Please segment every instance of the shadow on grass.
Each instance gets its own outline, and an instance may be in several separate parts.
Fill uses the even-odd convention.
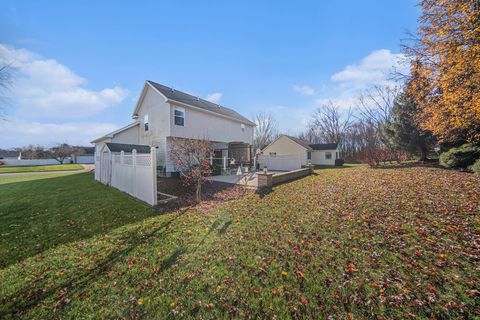
[[[130,232],[126,238],[130,240],[128,242],[122,250],[111,253],[96,263],[95,267],[89,270],[75,274],[54,286],[44,290],[40,288],[37,282],[34,287],[30,286],[23,288],[8,296],[0,300],[3,309],[0,313],[0,318],[10,316],[16,317],[40,304],[47,299],[54,296],[58,299],[58,292],[65,292],[59,300],[64,301],[70,300],[79,292],[85,288],[88,284],[97,279],[102,275],[111,270],[113,266],[137,247],[153,237],[156,238],[169,231],[169,227],[180,215],[176,215],[147,234],[139,234],[135,232]],[[160,272],[164,271],[171,267],[188,249],[181,247],[174,251],[171,256],[167,258],[161,263]],[[56,305],[57,308],[62,305]]]
[[[55,177],[46,179],[44,174],[37,180],[11,182],[0,185],[0,233],[2,237],[0,241],[0,268],[2,268],[60,245],[89,238],[98,234],[102,234],[124,225],[136,222],[155,215],[154,210],[147,205],[120,191],[95,181],[91,173],[79,173]]]
[[[47,289],[41,288],[48,283],[49,278],[42,279],[46,283],[39,283],[29,284],[8,296],[4,297],[0,300],[2,307],[0,311],[0,318],[7,317],[18,317],[39,305],[44,304],[50,298],[55,298],[55,309],[60,309],[67,303],[75,298],[93,282],[97,281],[100,277],[111,271],[116,264],[121,262],[134,250],[141,245],[149,242],[150,239],[157,239],[167,235],[170,232],[171,226],[182,214],[180,211],[171,218],[149,232],[145,234],[140,232],[140,228],[122,234],[121,240],[125,240],[126,242],[122,249],[111,253],[97,262],[93,268],[67,275],[65,279],[54,286]],[[162,272],[167,270],[177,263],[177,262],[185,253],[194,253],[203,246],[207,238],[216,231],[218,235],[224,234],[233,222],[232,220],[227,220],[228,213],[224,212],[211,224],[206,234],[199,240],[197,244],[193,243],[190,248],[183,246],[177,248],[166,258],[161,262],[158,272]]]

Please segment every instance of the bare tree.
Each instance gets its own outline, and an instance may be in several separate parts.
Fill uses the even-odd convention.
[[[63,144],[59,144],[54,147],[50,148],[47,152],[50,157],[56,160],[62,165],[65,160],[65,159],[75,154],[79,151],[68,144],[66,143],[61,143]]]
[[[210,156],[213,152],[213,147],[211,142],[206,140],[176,138],[172,138],[169,149],[170,157],[171,162],[179,172],[186,185],[194,186],[196,191],[196,201],[200,202],[202,198],[202,186],[210,177],[211,172],[209,160]]]
[[[391,121],[391,111],[394,105],[394,101],[402,89],[398,86],[387,85],[379,86],[377,85],[370,89],[368,89],[361,94],[359,98],[359,109],[360,117],[367,120],[375,125],[379,131],[386,122]]]
[[[254,139],[253,144],[255,150],[264,147],[273,141],[278,135],[277,122],[272,113],[260,112],[254,116],[254,121],[257,126],[255,127],[254,132]]]
[[[326,143],[337,143],[341,145],[346,134],[352,124],[352,113],[350,107],[345,114],[341,111],[339,106],[330,101],[316,110],[313,116],[313,120],[311,126],[318,133],[324,137]]]
[[[19,150],[21,153],[23,159],[41,159],[48,158],[49,156],[47,151],[43,146],[37,145],[29,145],[24,147]]]

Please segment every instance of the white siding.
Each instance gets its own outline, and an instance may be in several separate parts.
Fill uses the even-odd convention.
[[[212,141],[225,142],[242,142],[252,144],[253,140],[253,127],[244,123],[245,128],[243,132],[242,130],[241,122],[232,120],[196,109],[187,107],[179,106],[185,109],[185,126],[178,126],[174,124],[174,113],[175,105],[172,105],[170,109],[170,120],[171,130],[170,135],[176,137],[199,139],[207,139]]]
[[[276,155],[297,155],[301,160],[302,165],[307,165],[307,149],[285,136],[282,136],[268,146],[262,151],[265,156],[267,156],[271,153],[276,153]]]
[[[312,152],[312,164],[319,165],[334,165],[335,163],[335,159],[337,150],[321,150]],[[331,160],[326,159],[326,155],[325,157],[326,152],[331,152],[332,156]]]
[[[119,143],[130,144],[139,144],[139,125],[137,125],[132,127],[118,133],[114,135],[114,137],[109,142]]]
[[[170,105],[166,103],[164,97],[149,86],[147,86],[147,90],[138,113],[140,124],[139,144],[157,147],[156,143],[160,143],[165,140],[166,137],[170,135]],[[148,113],[149,125],[149,130],[145,132],[144,117]]]

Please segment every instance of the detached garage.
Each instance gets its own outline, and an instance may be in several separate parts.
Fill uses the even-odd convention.
[[[313,144],[307,141],[286,135],[282,135],[262,150],[262,157],[259,161],[262,166],[268,162],[273,163],[276,157],[279,161],[276,162],[282,163],[280,159],[289,159],[286,170],[298,169],[303,165],[310,163],[316,165],[335,165],[335,160],[340,158],[340,153],[338,149],[338,144],[334,143],[320,144]],[[269,169],[276,170],[281,170],[283,169],[269,167]],[[292,159],[299,159],[293,164]],[[292,166],[296,166],[298,168],[293,168]],[[287,164],[287,160],[283,161]]]

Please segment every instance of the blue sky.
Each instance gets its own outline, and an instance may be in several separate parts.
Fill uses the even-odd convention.
[[[400,41],[407,31],[416,31],[418,11],[415,0],[394,1],[332,1],[141,1],[3,1],[0,16],[0,62],[10,62],[15,69],[15,80],[6,109],[8,121],[0,124],[0,147],[14,147],[32,143],[49,145],[61,142],[85,144],[94,138],[131,122],[131,112],[145,80],[149,79],[204,98],[208,97],[249,117],[261,110],[271,112],[277,117],[281,131],[296,134],[305,127],[312,112],[322,103],[331,100],[344,107],[354,107],[358,94],[369,86],[386,82],[388,70],[400,59]]]

